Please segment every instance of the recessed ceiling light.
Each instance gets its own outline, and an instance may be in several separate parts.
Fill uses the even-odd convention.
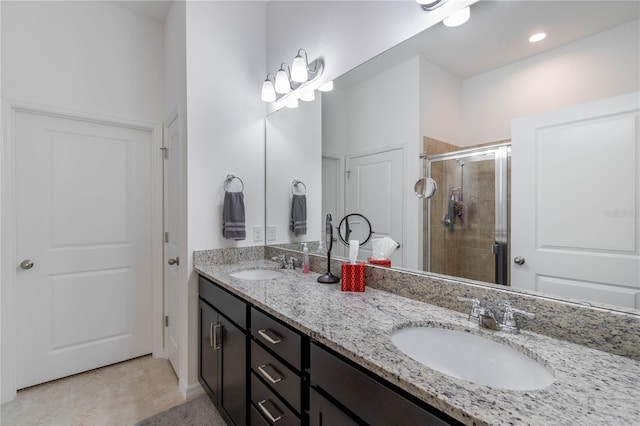
[[[529,37],[529,42],[533,43],[538,42],[546,38],[547,37],[547,33],[545,32],[539,32],[534,34]]]

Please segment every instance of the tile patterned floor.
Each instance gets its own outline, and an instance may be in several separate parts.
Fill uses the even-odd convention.
[[[21,390],[13,401],[3,404],[0,408],[1,426],[56,426],[60,425],[89,426],[123,426],[132,425],[145,418],[185,401],[179,390],[177,378],[167,359],[153,359],[150,355],[139,358]]]

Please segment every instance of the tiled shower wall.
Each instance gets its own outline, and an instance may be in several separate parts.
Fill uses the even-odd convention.
[[[438,183],[438,190],[431,200],[432,218],[431,225],[431,251],[425,250],[425,265],[427,255],[431,260],[431,272],[487,282],[495,282],[495,263],[492,247],[494,243],[495,219],[495,163],[493,159],[487,161],[465,162],[464,167],[455,161],[432,162],[431,176]],[[464,211],[463,218],[456,217],[453,232],[443,224],[452,188],[462,187]],[[424,137],[424,152],[428,155],[438,154],[508,142],[502,141],[467,147],[460,147],[430,138]],[[426,228],[429,224],[425,200],[423,239],[424,247],[428,247]],[[509,163],[509,181],[510,179],[510,161]]]

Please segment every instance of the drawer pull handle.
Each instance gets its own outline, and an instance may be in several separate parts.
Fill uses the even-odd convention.
[[[258,330],[258,334],[270,343],[275,345],[281,343],[282,341],[281,337],[271,330],[265,329],[261,329],[263,330]]]
[[[220,337],[221,326],[220,322],[216,324],[212,324],[213,332],[213,342],[212,346],[214,350],[217,350],[221,348],[222,344]]]
[[[263,400],[257,403],[262,412],[270,419],[272,423],[276,423],[284,417],[284,414],[282,413],[277,416],[274,416],[266,406],[266,404],[270,404],[272,408],[273,409],[277,410],[277,406],[270,400]]]
[[[280,373],[272,366],[268,364],[267,364],[262,365],[257,367],[260,373],[268,380],[273,384],[275,384],[283,380],[284,377],[280,376],[281,377],[274,378],[273,375],[266,371],[267,368],[270,368],[274,372],[278,374]]]

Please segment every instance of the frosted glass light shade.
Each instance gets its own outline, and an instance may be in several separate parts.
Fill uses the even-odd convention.
[[[276,99],[276,94],[273,82],[268,79],[264,81],[262,88],[262,92],[261,97],[262,101],[267,102],[274,102]]]
[[[470,17],[470,8],[468,6],[464,8],[455,12],[451,15],[443,20],[443,24],[448,27],[454,27],[459,26],[467,22]]]
[[[291,87],[289,79],[287,74],[282,68],[276,73],[275,84],[275,92],[281,94],[285,94],[291,92]]]
[[[325,83],[317,89],[320,90],[322,92],[328,92],[333,90],[333,81],[328,81],[330,82]]]
[[[303,101],[308,102],[315,100],[315,91],[311,90],[310,90],[306,92],[299,98]]]
[[[297,55],[294,59],[291,69],[291,77],[292,81],[299,83],[303,83],[308,81],[308,77],[307,64],[306,60],[300,55]]]

